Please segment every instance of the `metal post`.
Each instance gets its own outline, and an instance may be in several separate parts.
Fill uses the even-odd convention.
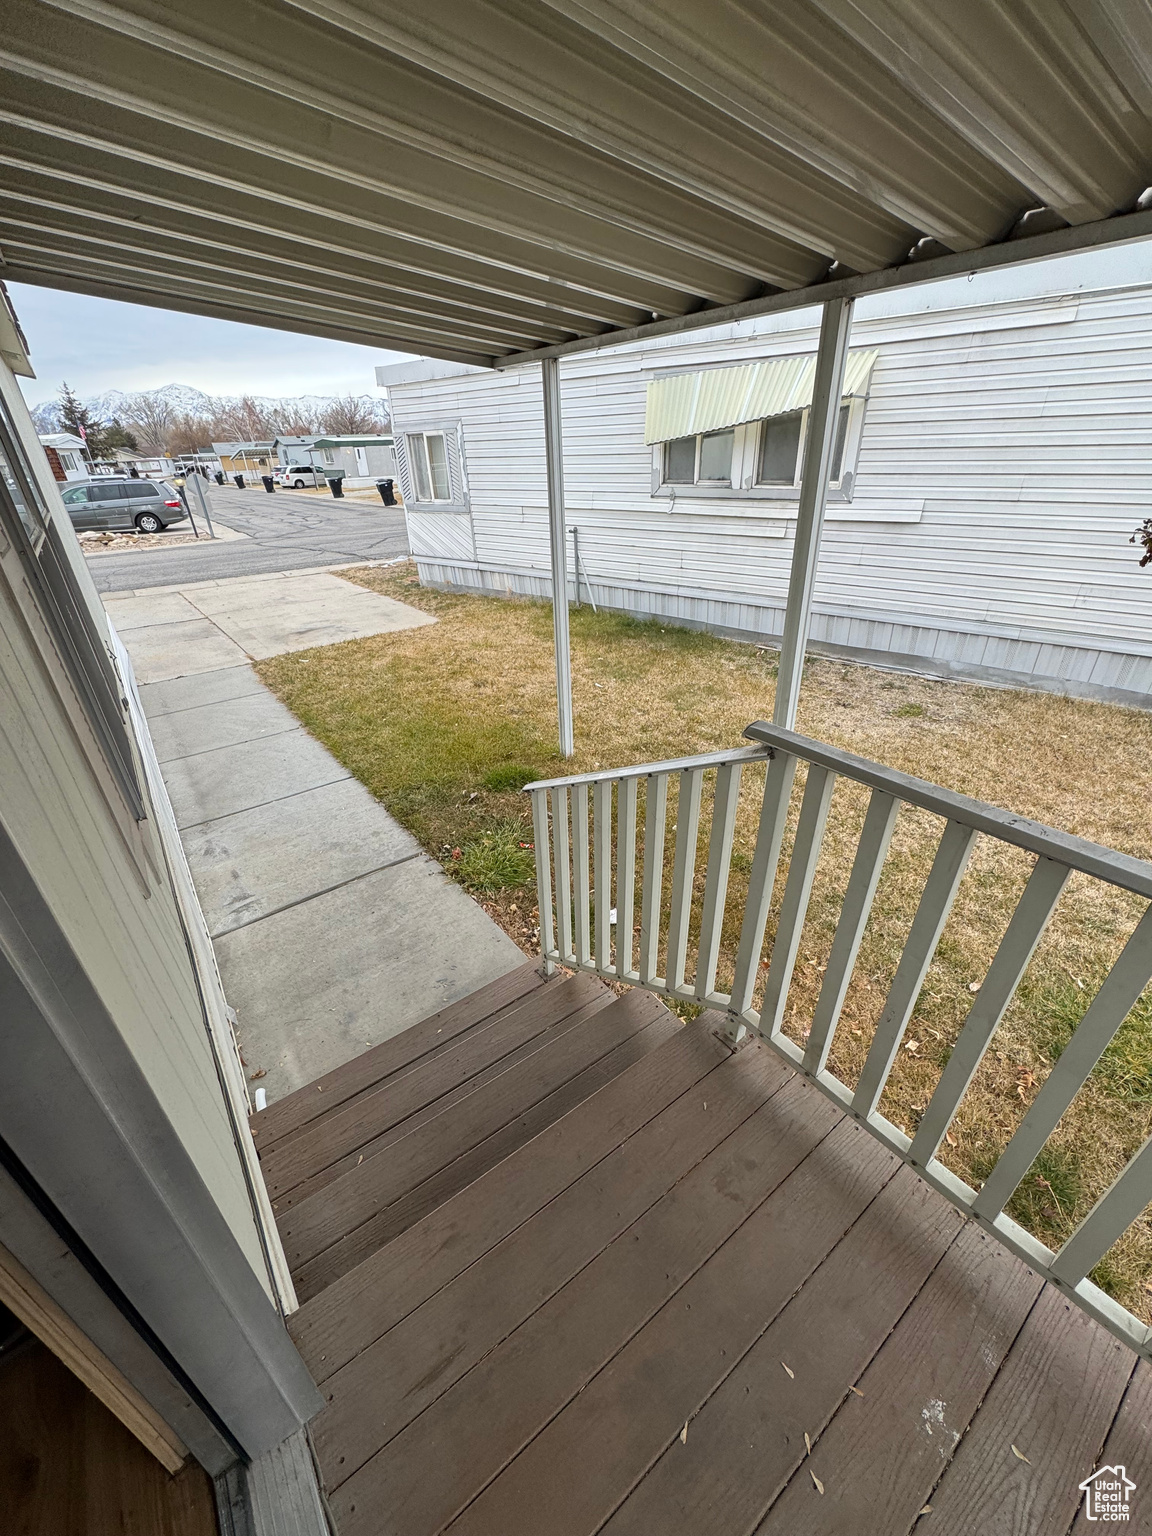
[[[560,755],[570,758],[574,753],[566,550],[561,411],[558,359],[550,358],[542,361],[542,373],[552,586]]]
[[[811,617],[811,606],[847,358],[853,299],[836,299],[824,303],[808,427],[773,718],[773,724],[794,729]]]

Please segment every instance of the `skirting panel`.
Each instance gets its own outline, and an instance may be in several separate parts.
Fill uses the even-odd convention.
[[[1023,687],[1152,710],[1152,655],[1100,648],[1034,633],[1010,636],[931,625],[921,619],[911,622],[816,610],[813,614],[811,648],[814,652],[885,667],[1012,687]],[[595,577],[580,584],[585,601],[589,590],[598,607],[759,644],[779,644],[784,622],[784,608],[756,601],[617,584]],[[417,557],[418,570],[422,583],[444,589],[549,600],[552,584],[547,573],[496,570]],[[569,598],[576,598],[574,582],[569,582]]]

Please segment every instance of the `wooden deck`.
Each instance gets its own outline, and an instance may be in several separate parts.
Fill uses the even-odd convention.
[[[1152,1373],[1135,1356],[960,1214],[759,1043],[730,1052],[699,1021],[682,1027],[646,992],[618,998],[587,975],[544,982],[527,966],[254,1117],[258,1146],[303,1304],[289,1326],[327,1402],[310,1428],[338,1536],[738,1536],[885,1536],[906,1531],[1051,1536],[1088,1530],[1078,1485],[1099,1465],[1121,1462],[1136,1485],[1130,1530],[1152,1530]]]

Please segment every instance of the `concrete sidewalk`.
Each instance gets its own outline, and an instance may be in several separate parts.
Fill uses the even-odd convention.
[[[141,696],[231,1006],[237,1010],[244,1061],[272,1099],[283,1096],[525,961],[525,956],[258,679],[249,658],[432,622],[428,615],[323,572],[108,596],[105,603],[136,667]]]

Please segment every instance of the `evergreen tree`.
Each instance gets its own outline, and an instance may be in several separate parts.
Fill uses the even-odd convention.
[[[93,419],[90,413],[67,383],[63,381],[58,399],[57,412],[61,430],[79,437],[84,440],[89,458],[100,457],[103,450],[101,439],[101,424]]]

